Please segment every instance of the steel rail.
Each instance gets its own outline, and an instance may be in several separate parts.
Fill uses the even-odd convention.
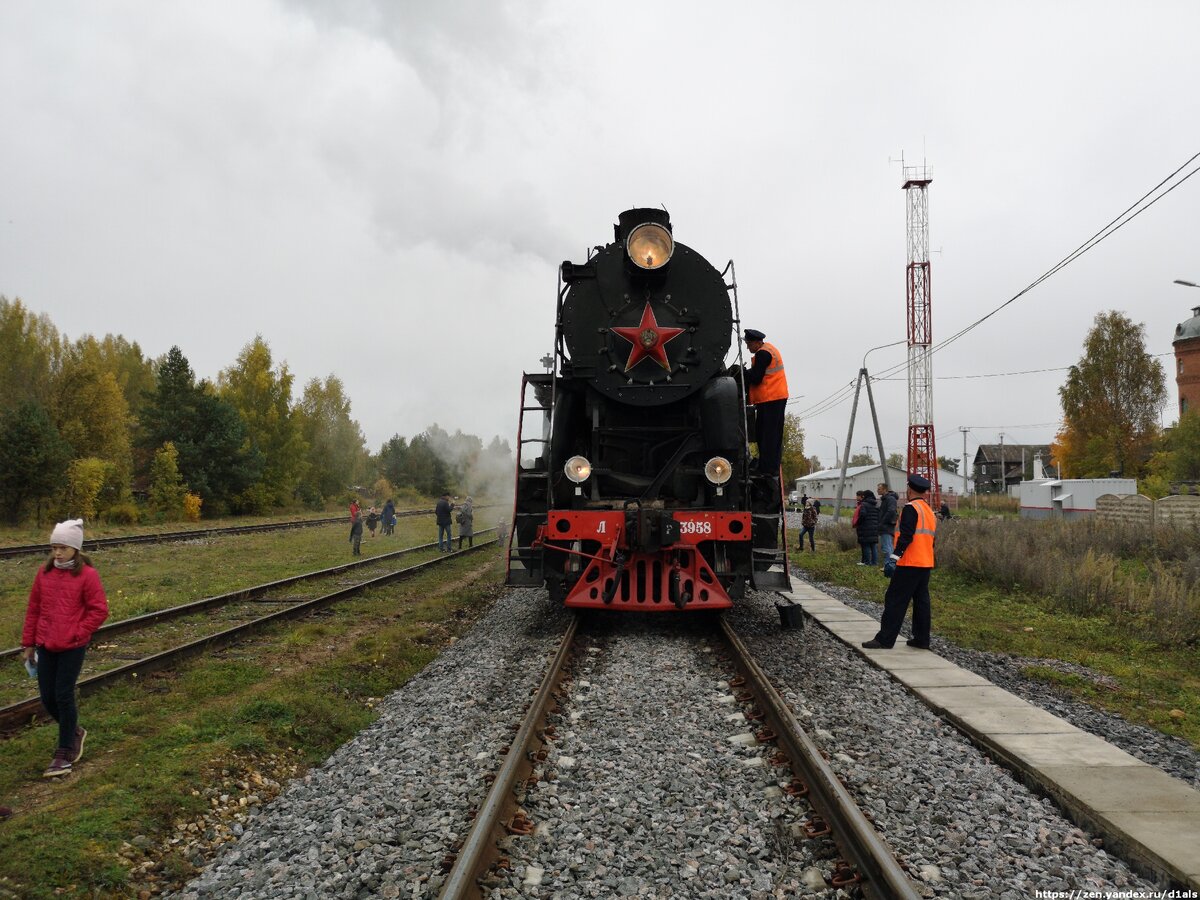
[[[485,871],[496,851],[495,842],[504,835],[503,816],[516,803],[512,792],[520,780],[532,770],[531,753],[543,742],[538,732],[553,698],[553,692],[561,679],[581,618],[576,614],[571,621],[511,744],[503,763],[450,871],[439,895],[440,900],[458,900],[482,897],[477,880]]]
[[[422,563],[392,572],[274,612],[248,622],[81,680],[77,685],[80,696],[85,696],[122,679],[158,671],[211,650],[227,646],[270,626],[290,619],[303,617],[363,591],[427,570],[457,557],[498,543],[493,540]],[[0,709],[0,732],[8,733],[37,716],[41,705],[39,698],[33,697]]]
[[[311,579],[323,578],[434,547],[435,543],[431,542],[331,567],[252,586],[132,617],[122,619],[102,625],[93,635],[93,639],[105,639],[163,622],[237,602],[244,602],[271,592]],[[23,649],[19,646],[0,650],[0,660],[20,654]],[[481,536],[493,532],[494,528],[475,533]]]
[[[809,785],[811,802],[832,828],[832,837],[845,858],[863,878],[862,886],[866,895],[884,900],[918,900],[920,895],[892,853],[821,755],[820,751],[804,731],[785,701],[769,680],[726,618],[721,618],[721,629],[734,655],[734,662],[746,679],[748,687],[758,701],[797,773]]]
[[[348,523],[348,514],[339,516],[252,525],[234,526],[171,532],[162,532],[85,540],[82,549],[85,553],[102,549],[129,544],[162,543],[189,540],[212,536],[246,534],[340,523]],[[48,543],[0,547],[0,558],[39,553],[48,553]],[[397,518],[415,517],[434,514],[434,509],[396,511]],[[482,506],[477,509],[492,508]]]

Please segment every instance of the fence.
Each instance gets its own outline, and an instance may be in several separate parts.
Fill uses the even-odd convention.
[[[1160,525],[1170,525],[1182,528],[1200,529],[1200,495],[1171,495],[1155,501],[1143,495],[1126,495],[1106,494],[1097,498],[1096,516],[1099,520],[1121,524],[1139,524],[1149,527]]]

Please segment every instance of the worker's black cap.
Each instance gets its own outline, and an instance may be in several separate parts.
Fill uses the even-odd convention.
[[[908,486],[917,491],[921,492],[925,492],[929,490],[931,486],[929,480],[922,476],[914,473],[909,475],[907,481]]]
[[[744,340],[749,341],[761,341],[765,339],[765,334],[759,330],[753,329],[745,329],[744,336]]]

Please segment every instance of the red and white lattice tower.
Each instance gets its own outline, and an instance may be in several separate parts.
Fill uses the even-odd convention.
[[[928,218],[928,187],[932,180],[931,168],[923,165],[918,167],[903,167],[903,188],[906,192],[908,260],[906,269],[909,418],[907,454],[907,467],[910,474],[920,474],[930,481],[929,501],[936,507],[939,497],[932,399],[932,365],[931,356],[932,334]]]

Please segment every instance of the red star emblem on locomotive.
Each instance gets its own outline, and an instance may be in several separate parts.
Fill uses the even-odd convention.
[[[643,311],[640,323],[634,327],[613,327],[611,331],[631,343],[632,347],[625,369],[627,373],[644,358],[650,357],[663,368],[670,371],[670,365],[664,346],[686,330],[682,328],[659,326],[648,301]]]

